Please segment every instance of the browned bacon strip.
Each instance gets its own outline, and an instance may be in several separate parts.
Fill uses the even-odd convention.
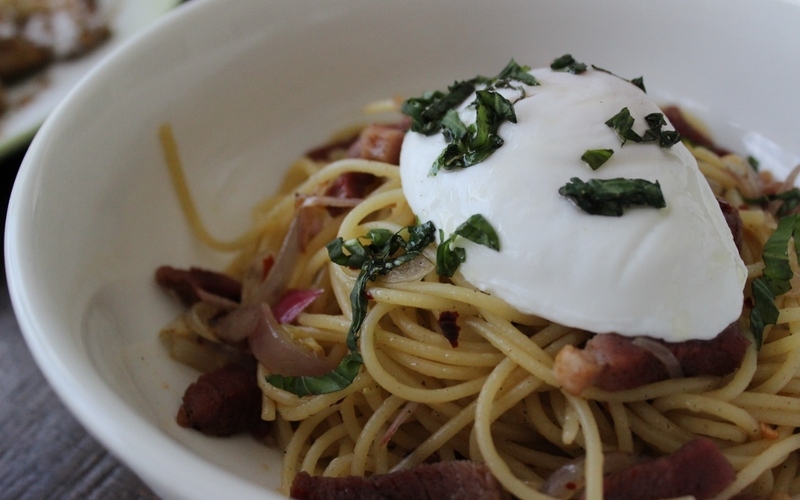
[[[733,467],[710,439],[702,437],[691,441],[672,454],[647,462],[635,465],[627,469],[610,475],[604,479],[603,489],[605,500],[653,500],[689,496],[693,496],[699,500],[708,499],[722,491],[735,480],[736,473]]]
[[[737,249],[741,249],[743,238],[743,222],[739,213],[738,209],[726,201],[721,199],[717,199],[719,205],[728,226],[730,230]]]
[[[349,155],[353,157],[384,162],[395,165],[399,165],[400,152],[405,134],[405,130],[403,125],[372,124],[364,128],[357,139],[351,146],[349,150]]]
[[[168,266],[161,266],[156,271],[155,277],[158,284],[163,287],[174,292],[184,304],[188,306],[202,300],[202,295],[207,294],[224,298],[238,303],[241,297],[241,283],[225,274],[193,267],[188,270],[179,269]]]
[[[556,357],[553,369],[557,380],[567,392],[578,394],[591,385],[609,391],[625,390],[666,379],[669,375],[667,367],[645,348],[635,344],[632,338],[611,333],[595,335],[587,343],[584,349],[568,346],[564,347]],[[740,366],[749,342],[740,332],[737,323],[733,323],[712,340],[694,340],[677,343],[670,343],[654,340],[664,345],[677,360],[684,375],[688,377],[706,375],[721,376],[732,372]]]
[[[435,500],[500,500],[502,488],[485,465],[465,460],[419,465],[411,469],[392,473],[367,477],[352,476],[336,478],[332,477],[312,476],[302,471],[295,477],[291,489],[291,497],[298,500],[373,500],[396,499]]]
[[[235,364],[230,364],[219,370],[203,375],[186,389],[183,398],[183,403],[178,412],[177,423],[183,427],[191,427],[207,435],[220,436],[227,436],[243,432],[254,431],[260,425],[261,393],[257,383],[255,365],[245,367]]]

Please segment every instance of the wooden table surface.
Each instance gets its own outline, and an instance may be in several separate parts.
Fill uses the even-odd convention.
[[[71,415],[48,385],[29,352],[12,309],[3,265],[2,284],[0,291],[0,499],[152,499],[157,497],[137,476],[101,446]],[[6,209],[13,182],[24,153],[23,149],[0,161],[0,202],[4,206],[1,220],[5,221]]]

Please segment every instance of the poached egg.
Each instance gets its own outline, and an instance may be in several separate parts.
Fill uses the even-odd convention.
[[[713,338],[741,315],[746,270],[716,199],[688,149],[681,142],[667,148],[654,143],[623,142],[606,122],[626,107],[634,119],[633,130],[642,136],[647,128],[645,115],[661,112],[655,101],[636,85],[614,75],[591,68],[578,75],[544,68],[530,71],[540,85],[530,86],[513,81],[518,88],[500,88],[496,90],[514,104],[517,122],[504,122],[497,131],[505,143],[485,160],[467,168],[432,172],[430,168],[448,144],[441,132],[428,136],[410,130],[405,138],[400,157],[401,182],[408,204],[421,221],[431,221],[447,237],[472,215],[481,214],[499,235],[499,252],[459,237],[453,243],[464,248],[467,255],[458,272],[478,289],[502,299],[519,311],[590,332],[653,337],[671,342]],[[590,215],[558,191],[575,176],[581,180],[627,178],[659,182],[666,206],[662,208],[628,207],[622,216]],[[586,150],[613,149],[613,156],[595,171],[580,159]],[[466,126],[475,122],[474,93],[455,109]]]

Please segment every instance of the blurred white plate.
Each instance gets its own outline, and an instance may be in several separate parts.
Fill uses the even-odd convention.
[[[0,158],[26,143],[31,139],[47,116],[89,70],[93,67],[127,38],[177,5],[182,0],[100,0],[99,4],[110,11],[112,15],[111,23],[112,37],[96,49],[82,57],[72,60],[56,62],[30,78],[6,88],[8,100],[13,105],[4,113],[0,114]]]

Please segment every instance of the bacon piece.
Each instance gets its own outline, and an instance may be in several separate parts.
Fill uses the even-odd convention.
[[[200,301],[207,295],[217,296],[238,303],[241,298],[241,283],[227,275],[221,273],[193,267],[188,270],[179,269],[168,266],[161,266],[156,270],[155,277],[158,284],[164,288],[173,291],[184,304],[188,306]]]
[[[354,476],[340,477],[312,476],[305,472],[298,473],[293,482],[290,493],[293,499],[302,500],[371,500],[394,499],[437,500],[498,500],[502,498],[501,487],[486,465],[464,460],[419,465],[411,469],[367,477]]]
[[[704,147],[712,151],[720,157],[731,153],[729,151],[716,145],[710,137],[690,123],[684,116],[679,107],[675,106],[667,106],[662,109],[664,114],[675,129],[684,138],[688,140],[695,145]]]
[[[726,201],[718,198],[717,200],[727,224],[730,230],[737,249],[741,251],[742,240],[743,242],[743,222],[739,213],[738,209]]]
[[[229,364],[219,370],[202,375],[186,389],[177,417],[177,421],[179,425],[196,429],[204,434],[215,436],[228,436],[242,432],[260,430],[261,392],[258,386],[255,365],[245,367],[237,364]]]
[[[709,438],[699,437],[687,443],[671,455],[636,465],[605,477],[603,485],[603,497],[607,500],[651,500],[689,496],[693,496],[699,500],[710,498],[723,490],[735,480],[736,472],[730,463]]]
[[[350,157],[379,161],[395,165],[399,165],[400,152],[407,127],[403,124],[390,125],[382,124],[372,124],[363,129],[356,140],[350,147],[348,151]]]
[[[590,385],[609,391],[626,390],[669,378],[668,369],[650,351],[634,343],[632,338],[612,333],[594,335],[582,350],[572,346],[565,346],[556,357],[553,369],[557,380],[567,392],[578,395]],[[653,339],[667,347],[680,363],[681,370],[686,377],[706,375],[721,376],[732,372],[740,366],[749,342],[740,332],[738,324],[734,322],[712,340],[696,340],[674,343]]]

